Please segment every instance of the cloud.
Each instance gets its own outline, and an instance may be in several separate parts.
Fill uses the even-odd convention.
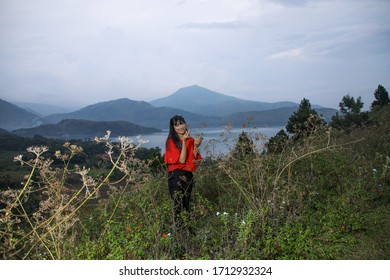
[[[181,26],[181,28],[190,29],[206,29],[204,30],[211,29],[232,29],[245,28],[249,26],[245,23],[240,21],[232,21],[230,22],[217,22],[197,23],[187,23]]]
[[[336,107],[343,94],[350,92],[360,94],[368,88],[368,98],[379,83],[389,89],[386,83],[390,74],[390,50],[388,46],[390,38],[390,26],[387,13],[390,8],[390,2],[382,0],[199,0],[147,0],[143,1],[69,0],[32,0],[0,1],[0,96],[7,100],[32,101],[42,96],[54,103],[70,102],[88,104],[99,101],[122,97],[151,100],[172,93],[180,87],[197,84],[219,92],[262,101],[299,100],[307,94],[311,96],[316,103]],[[341,95],[339,100],[324,98],[324,92],[332,90],[333,96]]]
[[[297,58],[303,56],[303,49],[299,48],[295,49],[293,49],[285,51],[279,52],[272,54],[267,58],[271,59],[290,59]]]
[[[313,2],[313,0],[266,0],[267,2],[275,4],[279,4],[285,6],[303,6],[310,2]]]

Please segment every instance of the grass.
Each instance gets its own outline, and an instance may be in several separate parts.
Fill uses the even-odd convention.
[[[72,156],[65,160],[64,169],[52,167],[39,156],[30,162],[32,179],[24,183],[24,189],[1,193],[4,206],[0,216],[2,220],[0,238],[3,244],[1,253],[4,259],[215,259],[390,259],[389,219],[390,185],[389,169],[390,141],[389,107],[380,112],[373,112],[372,119],[381,125],[354,129],[351,133],[347,134],[327,129],[316,132],[296,144],[287,146],[281,154],[263,154],[253,153],[242,156],[206,157],[196,174],[196,184],[192,198],[192,212],[183,214],[185,227],[181,229],[172,228],[172,204],[168,193],[166,171],[164,166],[157,172],[155,162],[151,173],[149,165],[132,157],[135,147],[129,147],[126,141],[117,146],[106,142],[111,159],[105,165],[105,170],[88,170],[68,164]],[[69,180],[77,178],[80,183],[69,187]],[[85,192],[86,186],[90,188],[90,195]]]
[[[355,234],[356,242],[353,246],[345,249],[345,254],[349,259],[358,260],[362,259],[383,260],[389,260],[390,240],[390,231],[388,230],[390,227],[390,214],[389,207],[382,205],[375,209],[368,212],[363,215],[363,219],[365,220],[365,230]]]

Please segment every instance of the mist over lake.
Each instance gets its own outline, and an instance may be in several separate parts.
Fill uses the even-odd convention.
[[[261,151],[265,142],[276,134],[285,127],[279,126],[273,127],[243,128],[230,128],[226,129],[222,127],[196,128],[193,129],[189,128],[192,137],[196,138],[199,134],[203,136],[203,141],[201,147],[201,152],[203,156],[211,155],[213,156],[223,154],[225,154],[231,150],[235,145],[240,133],[244,131],[248,133],[249,136],[253,141],[257,148]],[[163,132],[154,133],[141,135],[141,139],[148,140],[148,143],[143,144],[142,147],[149,148],[159,147],[163,155],[165,152],[165,144],[168,134],[168,130],[163,130]]]

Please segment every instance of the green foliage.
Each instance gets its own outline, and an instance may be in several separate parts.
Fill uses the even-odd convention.
[[[239,137],[235,146],[233,149],[232,154],[233,157],[241,159],[247,157],[245,156],[250,156],[255,154],[255,150],[253,140],[249,138],[248,134],[244,130],[239,136]]]
[[[265,145],[266,151],[266,152],[275,154],[280,153],[285,149],[289,141],[289,137],[287,133],[282,129],[274,136],[269,139]]]
[[[286,131],[293,135],[293,138],[298,139],[305,136],[317,127],[322,126],[325,124],[324,120],[317,113],[313,108],[312,110],[309,100],[304,98],[301,102],[298,110],[293,113],[290,117],[286,126]]]
[[[359,96],[355,102],[355,97],[348,95],[344,96],[342,100],[339,104],[340,110],[340,114],[337,112],[335,116],[333,116],[330,125],[335,128],[342,129],[346,131],[350,131],[352,127],[360,126],[364,125],[368,123],[368,112],[360,112],[364,104]]]
[[[107,205],[100,205],[92,211],[84,214],[79,226],[80,227],[79,236],[81,246],[76,248],[73,258],[82,259],[142,259],[157,258],[161,255],[170,254],[172,250],[173,252],[169,226],[170,216],[170,206],[168,199],[157,201],[156,197],[163,197],[167,198],[165,193],[162,193],[162,189],[153,184],[146,184],[138,189],[113,188]],[[165,210],[160,212],[161,208]]]
[[[352,114],[359,114],[364,105],[360,97],[355,101],[354,97],[348,94],[341,99],[343,100],[339,103],[340,111],[343,115]]]
[[[371,107],[372,108],[378,106],[382,107],[389,104],[390,102],[390,100],[389,95],[387,91],[382,85],[378,85],[378,87],[375,91],[374,94],[375,100],[372,102]]]

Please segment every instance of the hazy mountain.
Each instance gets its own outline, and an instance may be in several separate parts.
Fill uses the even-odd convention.
[[[105,135],[107,130],[111,130],[111,136],[131,136],[162,131],[158,129],[140,126],[126,121],[96,121],[84,120],[66,119],[68,120],[63,120],[56,124],[46,124],[31,128],[14,130],[13,133],[20,136],[31,137],[35,135],[39,135],[44,137],[62,139],[75,139],[94,138],[95,136],[102,137]]]
[[[26,128],[33,127],[39,125],[43,123],[42,119],[38,116],[2,99],[0,99],[0,128],[8,130],[12,130],[20,128]]]
[[[50,115],[44,118],[48,123],[55,123],[65,119],[81,119],[99,121],[120,121],[118,120],[128,121],[143,126],[167,129],[169,128],[169,119],[176,114],[181,114],[186,116],[186,120],[194,125],[194,126],[206,121],[208,119],[203,116],[177,109],[164,107],[157,108],[146,102],[142,101],[134,101],[126,98],[93,104],[71,113]]]
[[[90,105],[74,112],[63,114],[56,114],[45,117],[44,120],[49,123],[56,123],[64,119],[81,119],[97,121],[128,121],[143,126],[164,129],[168,129],[169,125],[169,119],[176,114],[181,114],[192,127],[206,126],[211,127],[219,127],[226,124],[230,121],[234,121],[234,126],[240,126],[247,123],[247,117],[251,116],[255,118],[256,125],[286,125],[288,119],[294,111],[298,109],[299,105],[292,102],[282,102],[270,103],[251,101],[240,99],[215,92],[209,90],[198,86],[190,86],[192,87],[182,88],[170,96],[153,101],[154,107],[152,104],[142,101],[136,101],[125,98]],[[327,112],[323,115],[326,119],[330,119],[329,114],[333,115],[337,111],[333,109],[325,110],[316,105],[317,112],[323,109]],[[199,113],[194,113],[189,110],[199,111]],[[171,107],[167,106],[161,106],[168,103]],[[226,112],[234,112],[229,114]]]
[[[80,108],[75,107],[69,107],[53,105],[37,103],[21,102],[14,102],[12,103],[32,113],[41,117],[42,117],[54,114],[67,113],[72,112]]]
[[[238,127],[248,123],[248,117],[253,118],[252,125],[262,126],[286,125],[291,114],[298,109],[299,105],[292,102],[285,102],[267,103],[240,99],[219,93],[197,86],[192,86],[180,89],[171,95],[151,102],[156,106],[143,101],[136,101],[125,98],[92,104],[73,112],[49,115],[41,119],[35,114],[28,112],[13,104],[0,99],[0,127],[9,130],[14,130],[20,128],[29,128],[46,123],[57,123],[65,119],[99,121],[124,121],[141,126],[163,129],[169,129],[169,119],[176,114],[183,115],[191,127],[205,126],[210,127],[221,127],[231,121],[234,126]],[[72,131],[65,129],[65,123],[61,123],[58,133],[52,132],[43,133],[41,129],[53,129],[49,126],[42,126],[37,130],[19,131],[19,133],[38,134],[58,137],[58,135],[74,135]],[[318,106],[313,106],[319,114],[323,114],[327,122],[337,110],[322,108]],[[83,134],[74,126],[77,135]],[[189,110],[200,111],[197,115]],[[165,104],[170,106],[161,106]]]
[[[211,105],[215,105],[227,101],[233,101],[238,100],[237,98],[219,93],[196,85],[182,88],[172,94],[166,97],[160,98],[150,102],[149,103],[155,106],[162,107],[162,106],[176,108],[189,111],[197,110],[201,107]]]
[[[247,100],[241,99],[223,94],[195,85],[183,88],[166,97],[160,98],[149,103],[157,107],[162,106],[176,108],[208,116],[227,116],[235,113],[253,111],[261,111],[287,107],[295,107],[299,105],[288,101],[271,103]]]

